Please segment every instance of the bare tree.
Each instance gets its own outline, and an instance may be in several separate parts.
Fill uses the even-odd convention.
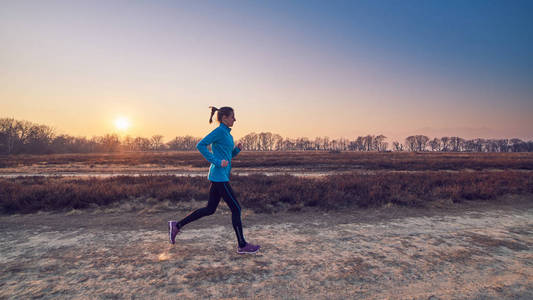
[[[69,153],[80,152],[75,147],[75,138],[71,136],[63,134],[60,135],[55,137],[52,141],[50,147],[52,152],[55,153]]]
[[[357,151],[365,151],[365,141],[363,137],[359,136],[356,140],[355,142],[357,147]]]
[[[345,151],[346,150],[347,150],[349,142],[351,142],[348,139],[344,138],[341,137],[339,140],[339,150]]]
[[[522,141],[521,139],[515,138],[513,138],[509,140],[510,147],[512,152],[520,152],[527,151],[527,144]]]
[[[431,148],[432,151],[440,151],[441,141],[437,138],[435,138],[429,142],[429,144]]]
[[[25,121],[16,121],[15,126],[17,133],[16,132],[17,137],[15,143],[15,152],[20,153],[30,153],[34,154],[43,153],[52,153],[51,145],[55,135],[54,131],[51,127],[44,125],[40,125]]]
[[[335,139],[334,139],[330,141],[330,146],[331,150],[339,150],[338,147],[338,141]]]
[[[282,148],[283,137],[282,136],[278,134],[275,134],[272,136],[273,140],[273,146],[275,151],[281,150]]]
[[[465,140],[459,137],[451,137],[450,140],[451,150],[455,152],[459,152],[462,151],[464,144]]]
[[[441,137],[441,151],[447,152],[450,151],[450,138],[448,137]]]
[[[153,135],[150,140],[151,146],[152,149],[158,151],[156,150],[160,150],[163,144],[163,136],[161,135]]]
[[[363,137],[362,142],[363,140],[364,150],[365,151],[371,151],[372,149],[373,144],[373,140],[374,136],[370,135],[366,135],[368,136]]]
[[[181,137],[175,137],[175,138],[170,140],[167,144],[168,149],[178,151],[176,150],[181,150],[180,148],[182,145],[180,138]]]
[[[253,132],[246,135],[239,140],[240,144],[241,142],[244,150],[259,150],[257,149],[258,143],[258,137],[256,133],[254,132]]]
[[[183,140],[185,145],[185,149],[188,150],[196,150],[196,145],[200,142],[201,138],[196,138],[192,136],[188,135],[186,136],[185,136]]]
[[[116,152],[118,151],[120,147],[120,143],[118,135],[114,134],[107,134],[99,139],[100,142],[102,146],[102,150],[106,152]]]
[[[301,138],[297,138],[296,141],[295,146],[296,150],[309,150],[311,146],[310,147],[311,143],[309,139],[305,137],[299,137]]]
[[[19,145],[25,145],[29,144],[29,140],[30,133],[34,124],[28,121],[22,120],[24,121],[17,121],[16,123],[16,127],[15,127],[17,132]]]
[[[196,150],[196,146],[201,139],[202,138],[193,137],[189,135],[182,137],[176,137],[170,141],[166,143],[164,147],[171,150],[183,151],[187,151]]]
[[[350,141],[348,145],[348,150],[351,151],[356,151],[357,149],[357,145],[355,141]]]
[[[472,140],[467,140],[464,142],[464,146],[463,151],[470,152],[481,152],[482,150],[483,143],[482,139],[470,139]]]
[[[428,141],[429,143],[429,139],[427,136],[421,135],[416,135],[415,138],[415,140],[417,151],[425,151],[427,147]]]
[[[324,150],[326,150],[330,148],[330,141],[329,137],[323,137],[321,141],[322,145],[321,148]]]
[[[321,150],[322,142],[322,138],[320,137],[315,137],[314,141],[313,142],[315,151],[316,150]]]
[[[509,140],[507,139],[500,139],[496,141],[499,151],[500,152],[508,152],[509,150]]]
[[[391,144],[393,144],[393,150],[396,151],[403,151],[403,144],[399,143],[398,141],[395,141]]]
[[[142,137],[136,137],[134,141],[135,149],[138,151],[146,151],[150,149],[150,140],[146,138]]]
[[[14,118],[2,118],[0,121],[0,153],[10,154],[14,152],[15,144],[19,139],[16,126],[17,126],[16,122]]]
[[[410,136],[405,139],[405,145],[408,151],[415,151],[417,150],[416,141],[416,137],[414,136]]]
[[[287,138],[282,141],[283,146],[283,149],[286,150],[295,150],[296,148],[296,144],[292,139],[288,138]]]
[[[122,149],[126,151],[134,151],[135,149],[134,140],[131,136],[127,135],[127,137],[126,135],[122,141],[121,140]]]
[[[386,139],[386,138],[387,137],[381,134],[374,138],[374,149],[378,151],[386,151],[387,149],[387,143],[383,141]]]
[[[272,150],[273,142],[273,138],[272,133],[268,132],[261,132],[259,135],[259,149],[263,151],[267,151]]]

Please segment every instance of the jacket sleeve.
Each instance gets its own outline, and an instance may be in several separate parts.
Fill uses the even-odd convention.
[[[241,149],[240,149],[237,147],[235,147],[232,152],[232,157],[234,157],[238,154],[240,153]]]
[[[199,151],[204,157],[205,159],[216,166],[221,167],[221,160],[214,157],[213,153],[208,150],[207,146],[212,144],[212,143],[217,141],[220,137],[219,130],[216,130],[219,128],[216,128],[210,133],[201,140],[198,142],[197,146],[196,146]]]

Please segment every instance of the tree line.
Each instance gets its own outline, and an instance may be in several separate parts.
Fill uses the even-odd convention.
[[[253,151],[304,151],[308,150],[321,151],[413,151],[421,152],[425,151],[442,152],[533,152],[533,141],[523,141],[517,138],[507,139],[465,139],[458,137],[449,137],[432,138],[422,135],[416,135],[407,137],[404,142],[394,141],[390,147],[384,135],[372,135],[360,136],[352,140],[344,138],[334,139],[327,137],[318,137],[311,139],[306,137],[292,138],[285,138],[278,134],[267,132],[249,133],[236,142],[242,144],[244,150]],[[196,145],[201,138],[190,136],[178,136],[165,143],[163,135],[154,135],[150,138],[127,136],[121,139],[117,134],[107,134],[103,136],[95,136],[89,139],[85,137],[76,137],[65,134],[56,134],[54,129],[48,126],[25,121],[21,121],[10,118],[0,118],[0,154],[42,154],[65,153],[86,153],[136,151],[196,151]]]

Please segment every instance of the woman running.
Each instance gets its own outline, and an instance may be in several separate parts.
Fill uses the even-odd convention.
[[[237,200],[229,183],[230,172],[231,168],[231,159],[241,151],[241,143],[235,148],[233,138],[230,132],[235,121],[234,112],[231,107],[223,107],[219,109],[210,106],[211,110],[210,124],[215,111],[217,114],[217,120],[221,124],[205,137],[197,144],[197,148],[204,157],[211,163],[209,171],[208,178],[211,183],[208,202],[206,207],[201,208],[193,212],[179,222],[173,221],[168,221],[170,243],[174,245],[176,235],[179,233],[182,227],[191,222],[208,215],[214,214],[221,198],[222,197],[231,210],[232,214],[232,223],[237,237],[238,245],[237,252],[241,254],[248,253],[253,253],[259,250],[260,246],[247,243],[244,237],[243,232],[241,218],[241,208]],[[212,152],[208,151],[207,145],[211,145]]]

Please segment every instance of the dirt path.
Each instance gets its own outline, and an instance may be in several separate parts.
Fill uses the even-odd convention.
[[[214,298],[349,299],[357,298],[382,299],[533,299],[533,201],[529,199],[518,205],[465,205],[447,209],[420,210],[393,207],[341,213],[327,213],[309,212],[297,214],[263,215],[244,214],[245,233],[248,239],[263,245],[260,254],[243,256],[235,254],[235,243],[228,210],[221,206],[216,214],[193,223],[180,234],[176,246],[168,245],[165,221],[175,213],[161,212],[84,212],[6,216],[0,217],[0,298],[139,298]],[[184,215],[188,210],[183,208],[175,214]],[[192,203],[192,208],[200,203]]]

